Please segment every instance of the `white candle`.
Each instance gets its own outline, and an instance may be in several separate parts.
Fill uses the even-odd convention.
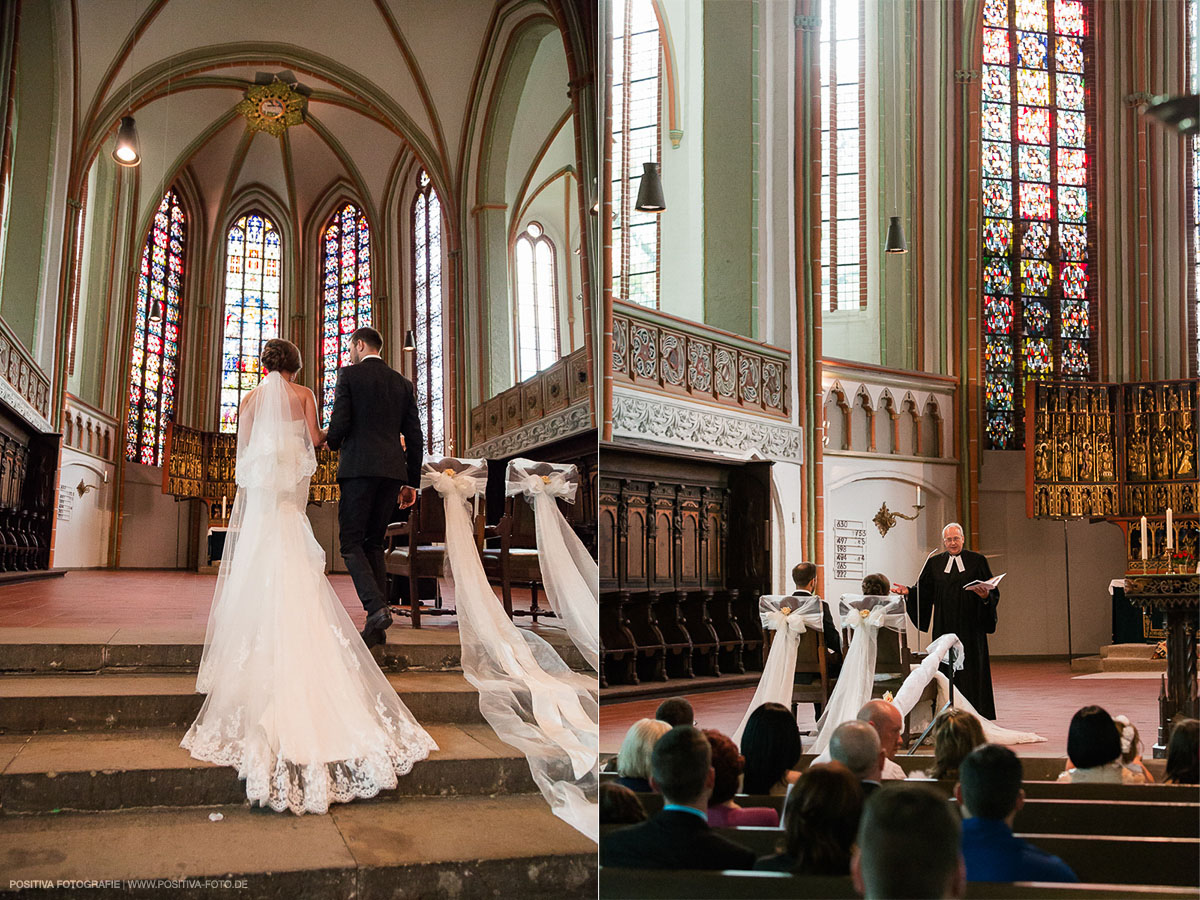
[[[226,519],[227,513],[227,498],[223,494],[221,502],[221,516],[222,520]]]
[[[922,504],[922,490],[920,486],[917,486],[916,491],[916,506],[921,508]]]
[[[1173,534],[1173,512],[1171,508],[1168,508],[1166,512],[1166,546],[1167,550],[1172,550],[1174,547]]]
[[[1143,515],[1140,520],[1141,549],[1140,554],[1140,559],[1144,561],[1148,559],[1148,548],[1147,525],[1147,518]]]

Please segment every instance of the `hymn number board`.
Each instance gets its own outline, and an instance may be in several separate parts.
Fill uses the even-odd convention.
[[[839,580],[861,580],[865,574],[865,554],[867,533],[864,522],[860,521],[837,519],[834,524],[835,551],[834,568],[835,578]]]

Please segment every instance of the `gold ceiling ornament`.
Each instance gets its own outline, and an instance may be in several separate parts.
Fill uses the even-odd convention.
[[[249,130],[266,132],[276,137],[281,136],[289,127],[303,123],[305,97],[294,90],[293,86],[281,81],[276,77],[270,84],[253,84],[247,89],[245,98],[235,106],[235,111],[245,117]]]

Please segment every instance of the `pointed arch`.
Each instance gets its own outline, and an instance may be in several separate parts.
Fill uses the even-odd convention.
[[[520,382],[553,364],[560,357],[558,326],[557,249],[539,222],[531,221],[515,241],[513,254],[515,281],[514,328],[517,354],[516,381]]]

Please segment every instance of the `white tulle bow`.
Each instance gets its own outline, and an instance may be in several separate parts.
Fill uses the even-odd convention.
[[[842,626],[854,630],[869,627],[877,629],[881,626],[888,611],[887,607],[880,605],[868,613],[867,611],[851,610],[842,617]]]
[[[445,497],[458,497],[465,505],[476,495],[486,492],[486,477],[477,477],[465,472],[457,472],[452,469],[439,470],[427,469],[423,476],[423,481],[434,487],[437,492]]]
[[[803,617],[798,615],[794,616],[784,609],[775,611],[763,612],[762,619],[764,627],[778,632],[796,635],[804,634],[808,629]]]

